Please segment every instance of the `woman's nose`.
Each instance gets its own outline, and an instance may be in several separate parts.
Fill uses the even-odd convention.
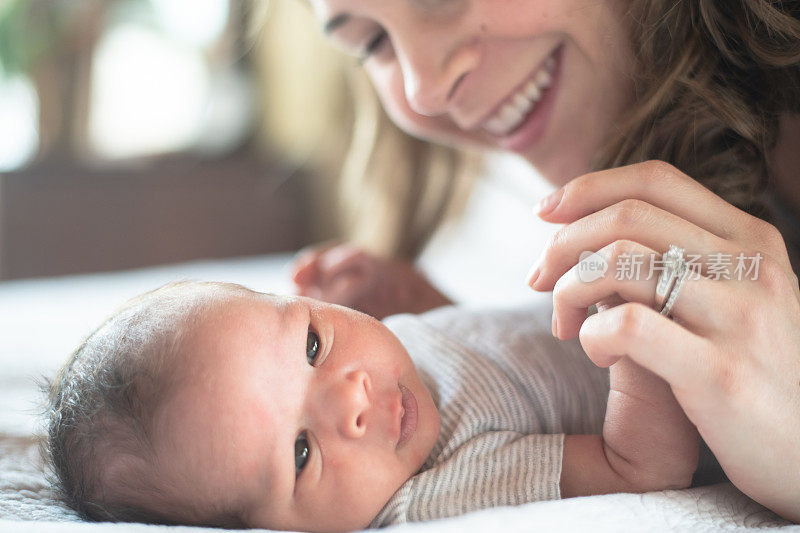
[[[403,75],[404,91],[408,104],[413,111],[424,116],[436,116],[446,113],[449,105],[459,86],[472,70],[476,69],[479,59],[478,43],[468,43],[447,52],[445,43],[438,43],[438,46],[422,46],[413,42],[397,51],[398,57]],[[437,49],[441,50],[444,46],[444,52],[431,52]]]
[[[362,370],[348,372],[337,384],[333,384],[329,398],[331,403],[330,408],[334,410],[337,429],[344,436],[350,438],[361,438],[367,430],[367,414],[371,405],[370,394],[372,386],[368,374]]]

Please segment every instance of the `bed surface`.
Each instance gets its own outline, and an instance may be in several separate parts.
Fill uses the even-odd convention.
[[[0,531],[43,532],[81,531],[126,532],[151,532],[162,526],[80,523],[70,511],[53,501],[39,463],[35,437],[39,397],[35,381],[38,376],[52,374],[84,335],[126,298],[164,283],[179,279],[209,279],[239,282],[261,291],[288,292],[288,254],[253,258],[193,263],[125,272],[0,283]],[[740,493],[728,483],[680,491],[668,491],[637,495],[622,494],[537,503],[513,508],[492,509],[448,520],[405,527],[427,531],[482,531],[501,523],[506,531],[526,531],[536,528],[577,531],[664,530],[699,530],[769,528],[800,531],[800,526],[792,526]],[[196,527],[180,531],[203,531]]]

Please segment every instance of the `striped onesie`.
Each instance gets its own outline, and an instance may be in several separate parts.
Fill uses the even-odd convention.
[[[473,311],[452,307],[441,308],[421,315],[396,315],[383,321],[408,350],[426,387],[430,390],[441,417],[441,430],[437,441],[421,470],[399,489],[370,524],[375,527],[450,517],[485,508],[561,498],[559,486],[564,434],[601,434],[609,389],[609,370],[596,367],[584,353],[578,341],[557,341],[550,333],[550,307],[529,307],[509,310]]]

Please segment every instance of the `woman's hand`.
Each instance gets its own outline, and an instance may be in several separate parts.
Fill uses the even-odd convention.
[[[353,308],[379,319],[398,313],[420,313],[452,302],[430,284],[428,280],[410,264],[403,261],[378,258],[351,244],[322,244],[302,251],[294,262],[292,276],[298,294]]]
[[[771,225],[736,208],[673,167],[663,162],[650,162],[579,176],[552,195],[551,206],[544,200],[540,215],[546,221],[565,224],[551,239],[528,279],[534,289],[554,292],[553,332],[561,340],[578,336],[588,356],[599,366],[609,366],[625,355],[665,379],[688,416],[696,426],[734,484],[751,497],[789,520],[800,521],[800,291],[781,234]],[[687,278],[671,312],[674,322],[655,311],[658,270],[648,279],[651,265],[656,267],[671,243],[685,249],[687,258],[700,253],[698,276]],[[605,275],[591,282],[581,281],[579,257],[583,251],[600,252],[610,265]],[[757,280],[753,272],[739,280],[734,272],[740,252],[750,267],[758,262]],[[641,261],[640,275],[617,280],[618,267],[635,264],[634,256]],[[620,304],[586,318],[588,306],[616,299]],[[727,280],[720,276],[720,260],[730,261]]]

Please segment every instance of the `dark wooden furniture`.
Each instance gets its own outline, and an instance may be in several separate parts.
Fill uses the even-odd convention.
[[[201,258],[215,258],[293,250],[306,243],[306,214],[303,208],[301,178],[266,164],[250,151],[244,149],[225,158],[205,161],[188,155],[107,168],[43,163],[19,172],[0,174],[0,279],[54,275],[128,268]]]

